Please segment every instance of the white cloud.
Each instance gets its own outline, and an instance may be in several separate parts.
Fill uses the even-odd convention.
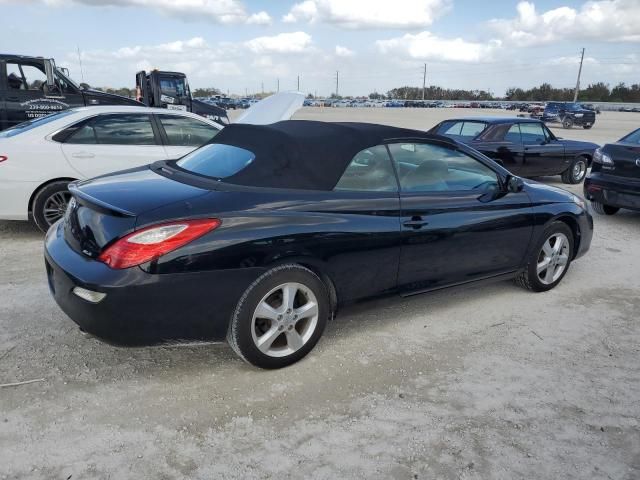
[[[336,45],[335,50],[335,52],[336,56],[341,57],[351,57],[355,55],[354,51],[346,47],[338,45]]]
[[[284,22],[291,23],[299,21],[332,23],[347,28],[421,28],[433,23],[434,19],[440,16],[449,9],[450,0],[397,0],[393,1],[385,0],[307,0],[295,4],[283,18]]]
[[[468,62],[477,62],[488,59],[501,45],[500,41],[494,40],[484,43],[467,42],[461,38],[447,39],[438,37],[426,31],[415,34],[407,34],[403,36],[385,40],[378,40],[375,44],[381,53],[387,55],[396,55],[402,58],[445,61]]]
[[[189,20],[205,19],[219,24],[234,24],[243,23],[265,25],[271,24],[271,18],[265,11],[249,14],[241,0],[0,0],[0,4],[13,2],[18,3],[37,3],[52,7],[60,7],[78,5],[94,7],[134,7],[150,9],[168,16]]]
[[[526,46],[542,44],[567,39],[591,39],[605,41],[640,42],[640,2],[636,0],[604,0],[600,1],[589,1],[583,4],[579,10],[570,7],[564,6],[538,13],[533,2],[521,1],[517,6],[517,17],[510,19],[494,19],[489,22],[490,27],[500,35],[504,40],[519,46]]]
[[[272,36],[264,36],[255,38],[244,43],[253,53],[298,53],[306,51],[311,46],[312,40],[311,36],[304,32],[299,31],[290,33],[283,33]]]
[[[270,15],[264,11],[260,11],[262,12],[255,13],[249,16],[246,21],[247,24],[265,25],[269,25],[272,23],[272,19]]]

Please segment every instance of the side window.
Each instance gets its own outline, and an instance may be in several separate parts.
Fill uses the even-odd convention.
[[[176,115],[169,115],[159,114],[157,117],[165,131],[168,138],[169,145],[174,146],[201,146],[209,142],[219,131],[217,128],[202,121],[188,117]]]
[[[415,192],[432,192],[477,190],[482,191],[498,186],[498,178],[495,172],[474,158],[457,150],[433,144],[406,144],[401,143],[389,145],[390,150],[400,178],[400,186],[402,191]]]
[[[356,154],[344,172],[334,189],[335,190],[368,191],[398,191],[397,183],[395,175],[386,147],[384,145],[381,145],[366,149]]]
[[[452,122],[454,123],[444,124],[439,133],[443,135],[452,135],[459,136],[461,133],[464,122]]]
[[[73,94],[78,93],[75,87],[61,75],[56,75],[56,82],[62,93],[69,94]]]
[[[44,71],[33,65],[8,62],[6,63],[7,73],[7,83],[9,89],[24,90],[34,90],[38,91],[43,89],[44,85],[46,85],[46,75]]]
[[[520,123],[520,128],[522,140],[523,144],[532,144],[539,145],[543,144],[546,140],[546,136],[543,127],[541,123],[528,122]]]
[[[504,137],[504,140],[510,142],[517,143],[521,143],[521,134],[519,124],[516,123],[511,126],[506,133]]]
[[[131,114],[110,114],[98,116],[84,125],[76,132],[67,139],[65,143],[80,144],[101,144],[124,145],[155,145],[156,143],[154,134],[149,115]]]
[[[474,138],[484,130],[486,126],[486,124],[482,122],[474,122],[464,121],[460,134],[460,136],[471,139]]]

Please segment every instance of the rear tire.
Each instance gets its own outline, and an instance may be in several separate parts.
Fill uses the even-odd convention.
[[[568,117],[564,117],[566,118],[563,118],[562,123],[563,128],[568,129],[572,128],[574,122],[572,121],[574,120]]]
[[[529,256],[527,264],[523,270],[516,276],[515,282],[523,288],[536,292],[548,291],[558,285],[568,270],[573,257],[574,243],[573,233],[565,223],[558,221],[552,223],[546,228]]]
[[[271,369],[281,368],[293,364],[308,354],[315,346],[323,332],[331,312],[329,292],[322,280],[310,270],[297,264],[286,264],[267,271],[249,286],[240,299],[231,320],[227,336],[228,343],[239,356],[249,363],[260,368]]]
[[[68,203],[71,198],[71,194],[68,190],[69,181],[63,180],[53,182],[46,185],[36,192],[32,205],[32,217],[35,224],[41,231],[46,232],[50,226],[63,216]]]
[[[597,201],[591,201],[591,205],[595,212],[604,215],[614,215],[619,211],[619,207],[610,206]]]
[[[582,182],[585,178],[588,166],[588,160],[584,157],[576,157],[572,162],[570,166],[561,174],[562,181],[567,184],[577,184]]]
[[[591,129],[592,127],[592,125],[583,125],[583,129]]]

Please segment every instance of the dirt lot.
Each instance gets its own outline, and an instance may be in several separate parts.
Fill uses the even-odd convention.
[[[640,213],[624,212],[612,217],[597,216],[590,254],[574,263],[561,285],[549,293],[531,294],[506,281],[402,299],[389,299],[355,305],[343,311],[309,358],[281,371],[259,371],[238,360],[226,345],[119,349],[82,335],[49,297],[42,259],[42,235],[27,224],[0,221],[0,383],[44,379],[28,385],[0,388],[0,478],[69,479],[297,478],[500,479],[640,479]],[[482,110],[318,109],[301,110],[299,118],[375,121],[425,129],[447,116],[491,113]],[[560,136],[604,142],[618,138],[639,124],[640,114],[602,113],[592,131],[554,129]],[[544,181],[561,186],[556,178]]]

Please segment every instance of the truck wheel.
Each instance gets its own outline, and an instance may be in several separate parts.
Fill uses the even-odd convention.
[[[301,265],[293,264],[285,264],[274,268],[266,272],[250,285],[239,301],[230,323],[227,338],[228,342],[234,351],[244,360],[258,367],[268,369],[282,368],[300,360],[312,350],[322,334],[331,313],[330,297],[324,282],[314,273]]]
[[[572,128],[574,122],[572,121],[574,120],[568,117],[566,117],[562,120],[562,124],[563,128],[568,129]]]
[[[613,215],[619,211],[619,207],[610,206],[597,201],[591,201],[591,205],[596,212],[603,215]]]
[[[561,177],[563,182],[567,184],[577,184],[583,181],[585,177],[588,167],[586,158],[581,156],[575,158],[569,167],[562,173]]]
[[[41,231],[46,232],[53,223],[62,218],[66,210],[68,204],[72,196],[67,187],[70,182],[65,180],[50,183],[41,188],[35,195],[32,206],[32,217],[35,224]]]
[[[591,129],[592,127],[592,125],[583,125],[583,129]]]

